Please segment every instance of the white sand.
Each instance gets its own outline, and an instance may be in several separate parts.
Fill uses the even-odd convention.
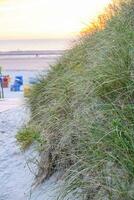
[[[19,107],[24,104],[24,99],[22,98],[5,98],[1,100],[0,101],[0,113],[11,109]]]
[[[28,120],[29,116],[28,110],[24,107],[19,107],[17,108],[11,109],[5,112],[0,113],[0,200],[52,200],[56,200],[57,192],[56,188],[60,186],[55,176],[52,177],[39,187],[32,189],[31,186],[34,180],[36,172],[36,167],[34,163],[38,158],[37,152],[35,150],[33,145],[29,150],[25,152],[21,152],[17,143],[15,136],[18,130],[23,124],[25,122]]]

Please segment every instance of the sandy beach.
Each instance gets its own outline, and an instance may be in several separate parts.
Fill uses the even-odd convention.
[[[46,70],[48,69],[50,65],[54,64],[60,57],[62,55],[62,51],[56,52],[58,51],[24,51],[22,52],[12,52],[0,53],[0,65],[4,71],[4,72],[9,71],[15,70],[16,71],[33,71]]]
[[[6,105],[5,108],[7,108],[9,103],[12,104],[14,104],[14,102],[8,101],[7,98],[15,98],[16,100],[16,102],[20,102],[17,99],[23,98],[23,90],[24,86],[29,84],[29,79],[32,77],[36,77],[43,73],[44,73],[44,77],[47,73],[49,69],[50,71],[50,66],[57,62],[57,60],[61,57],[62,53],[62,51],[58,52],[60,51],[29,51],[23,52],[25,51],[21,52],[12,52],[0,53],[0,65],[2,68],[2,74],[5,75],[9,75],[11,79],[11,81],[9,87],[4,89],[5,102],[4,104],[1,100],[0,105],[0,112],[3,111],[4,107],[4,105]],[[14,83],[15,77],[16,76],[23,76],[24,85],[22,87],[20,92],[11,92],[10,89],[10,85]],[[12,105],[9,105],[9,106],[10,107]],[[16,103],[17,104],[18,106],[18,103]]]

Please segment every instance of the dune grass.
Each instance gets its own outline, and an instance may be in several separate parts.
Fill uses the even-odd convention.
[[[89,200],[111,200],[130,200],[134,199],[134,70],[134,4],[133,0],[123,0],[110,6],[110,14],[106,12],[98,21],[95,25],[84,30],[83,35],[75,46],[65,54],[57,64],[51,70],[46,78],[41,78],[40,82],[34,86],[29,99],[29,103],[32,115],[31,124],[39,125],[41,130],[41,136],[45,138],[44,148],[40,163],[39,172],[40,182],[41,182],[56,171],[63,171],[63,178],[64,182],[61,194],[59,199],[63,199],[71,193],[75,199]]]
[[[24,127],[20,130],[18,132],[16,136],[16,138],[22,149],[25,150],[34,142],[36,141],[37,142],[41,143],[41,141],[42,141],[38,130],[34,127],[30,126],[25,126],[27,127]]]

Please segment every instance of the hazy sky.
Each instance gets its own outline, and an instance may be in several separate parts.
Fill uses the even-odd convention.
[[[91,20],[100,12],[104,9],[103,8],[112,0],[0,0],[0,39],[6,39],[37,38],[46,38],[69,37],[79,32]]]

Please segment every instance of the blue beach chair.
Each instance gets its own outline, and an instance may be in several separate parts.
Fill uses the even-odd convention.
[[[13,91],[20,91],[20,89],[23,84],[23,76],[17,76],[16,75],[15,80],[13,85],[11,85],[10,90]]]

